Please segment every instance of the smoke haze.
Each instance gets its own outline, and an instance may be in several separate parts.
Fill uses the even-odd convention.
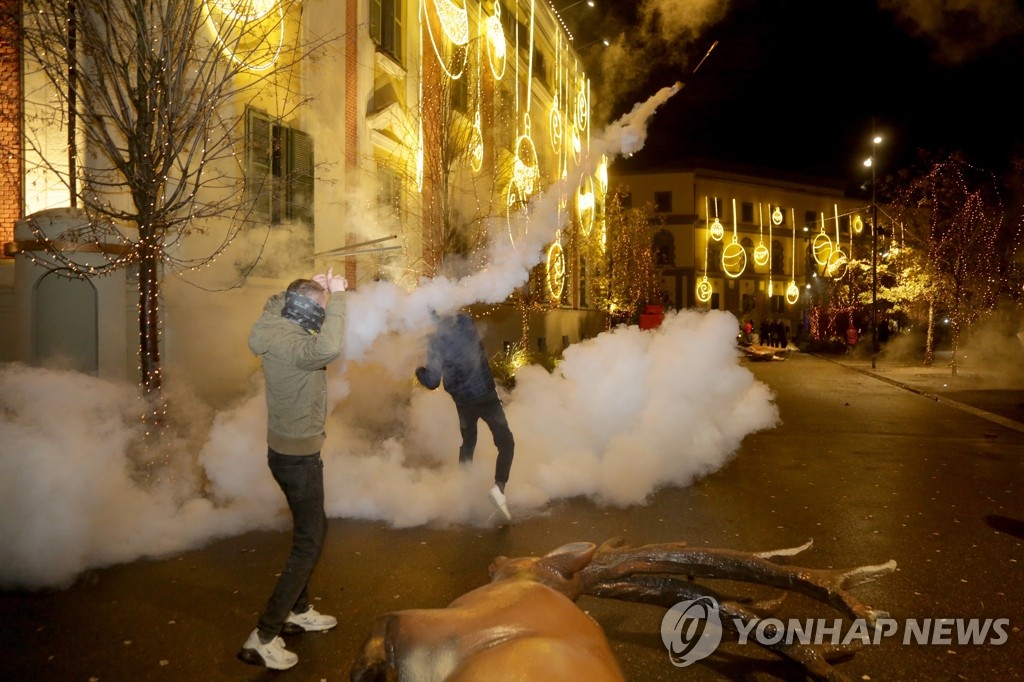
[[[0,519],[0,587],[30,589],[69,586],[83,570],[150,556],[161,556],[254,529],[288,527],[285,503],[266,466],[266,411],[259,372],[249,386],[233,386],[243,399],[214,411],[181,388],[168,389],[168,426],[158,445],[144,449],[137,388],[71,372],[0,365],[0,487],[5,509]],[[729,313],[671,312],[657,331],[625,326],[570,347],[554,373],[533,366],[519,369],[515,392],[503,396],[517,446],[507,493],[514,517],[537,515],[553,500],[583,494],[602,504],[640,504],[661,485],[684,485],[722,466],[750,432],[773,427],[779,418],[769,390],[738,364],[735,342],[738,323]],[[489,523],[491,508],[485,493],[492,483],[496,452],[484,427],[472,467],[458,467],[459,428],[453,402],[443,390],[427,391],[413,381],[413,369],[423,361],[430,308],[445,313],[475,302],[496,303],[523,283],[560,226],[557,188],[530,204],[530,231],[513,247],[506,237],[493,240],[486,268],[457,280],[435,278],[408,292],[389,282],[374,282],[349,296],[345,356],[329,368],[329,416],[324,450],[327,515],[382,520],[396,526]],[[648,118],[679,88],[672,85],[638,106],[594,139],[594,150],[611,158],[642,146]],[[243,341],[263,303],[229,329],[196,316],[196,332],[211,325],[223,338],[208,343],[231,346],[256,366]],[[182,298],[178,305],[216,316],[238,308],[234,291],[218,307]]]

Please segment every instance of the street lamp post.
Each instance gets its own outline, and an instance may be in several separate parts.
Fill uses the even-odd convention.
[[[876,358],[879,351],[879,347],[877,327],[878,323],[877,316],[877,264],[878,242],[878,212],[876,192],[875,148],[882,140],[881,136],[873,135],[872,140],[872,155],[863,163],[871,168],[871,195],[872,217],[872,289],[871,322],[872,331],[871,340],[871,368],[876,369]]]

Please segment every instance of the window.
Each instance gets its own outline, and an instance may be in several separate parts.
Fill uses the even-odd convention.
[[[814,211],[805,211],[804,222],[804,226],[808,228],[808,230],[812,230],[815,228],[817,221],[817,213]]]
[[[771,274],[785,274],[785,264],[784,249],[782,243],[778,240],[773,240],[771,243]]]
[[[396,218],[401,219],[402,213],[402,184],[401,177],[392,170],[384,166],[378,166],[377,175],[377,205],[385,210],[394,211]]]
[[[741,221],[745,223],[753,223],[753,202],[741,202]]]
[[[672,193],[669,191],[656,191],[654,194],[654,210],[658,213],[672,213]]]
[[[668,230],[662,229],[654,235],[652,247],[654,263],[657,267],[675,266],[675,256],[674,237]]]
[[[468,100],[468,76],[464,75],[460,78],[455,80],[447,79],[450,86],[450,103],[453,110],[465,114],[469,111]]]
[[[313,225],[314,162],[312,138],[307,134],[271,119],[265,112],[249,107],[246,111],[245,137],[246,141],[245,154],[246,179],[245,186],[246,202],[255,217],[277,224],[286,221],[301,221],[309,225]]]
[[[370,35],[375,44],[384,52],[388,54],[398,62],[402,63],[402,46],[401,42],[403,33],[402,22],[402,0],[370,0]]]

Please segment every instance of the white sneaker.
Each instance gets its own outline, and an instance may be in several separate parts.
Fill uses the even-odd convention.
[[[511,515],[507,506],[505,496],[496,484],[489,490],[489,497],[497,509],[504,517],[506,521],[511,521]]]
[[[338,621],[335,617],[318,613],[314,608],[310,608],[302,614],[297,614],[290,612],[283,625],[283,632],[290,634],[296,634],[301,632],[324,631],[328,630],[336,626]]]
[[[270,642],[265,644],[260,641],[258,634],[258,629],[254,629],[238,653],[238,658],[247,663],[276,670],[285,670],[294,667],[298,661],[298,656],[285,648],[284,642],[280,637],[276,637]]]

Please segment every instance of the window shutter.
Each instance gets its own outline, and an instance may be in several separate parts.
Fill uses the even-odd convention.
[[[271,207],[272,179],[270,175],[272,146],[271,141],[271,122],[266,113],[248,106],[246,110],[245,129],[245,195],[246,203],[253,217],[266,220],[270,218]]]
[[[286,202],[288,219],[299,219],[309,225],[313,225],[314,169],[314,154],[312,137],[307,133],[289,128],[290,138],[288,148],[288,177]]]

